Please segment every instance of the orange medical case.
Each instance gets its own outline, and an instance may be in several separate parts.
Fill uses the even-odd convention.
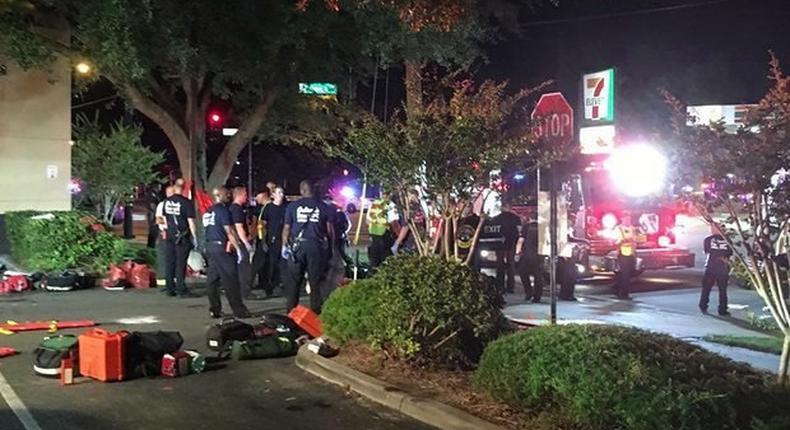
[[[320,337],[322,333],[322,329],[321,322],[317,314],[316,314],[310,309],[301,305],[297,305],[288,315],[296,324],[311,336],[315,338]]]
[[[81,375],[106,382],[115,381],[121,381],[125,379],[125,343],[130,333],[123,331],[113,333],[100,329],[92,329],[79,336],[79,369]]]

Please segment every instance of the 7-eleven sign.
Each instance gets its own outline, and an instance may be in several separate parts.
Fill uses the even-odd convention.
[[[614,69],[608,69],[599,72],[583,75],[584,111],[584,117],[585,121],[594,122],[612,122],[614,119]]]

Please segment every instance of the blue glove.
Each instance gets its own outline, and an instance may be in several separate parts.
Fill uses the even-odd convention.
[[[399,250],[399,247],[400,245],[396,243],[391,247],[391,251],[393,255],[397,255]]]
[[[285,260],[288,260],[290,257],[291,256],[291,252],[288,246],[283,246],[281,253],[281,257]]]

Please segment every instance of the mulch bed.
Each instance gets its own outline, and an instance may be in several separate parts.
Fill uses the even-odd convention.
[[[511,430],[524,429],[525,424],[532,419],[526,414],[489,398],[485,395],[474,391],[471,382],[473,371],[453,371],[416,368],[387,358],[382,352],[374,350],[363,344],[350,344],[343,346],[336,360],[356,370],[375,377],[412,394],[430,398],[466,411],[483,419]]]

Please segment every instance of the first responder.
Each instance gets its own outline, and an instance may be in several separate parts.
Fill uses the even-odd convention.
[[[244,257],[227,206],[229,199],[227,188],[220,187],[212,191],[215,204],[208,209],[201,219],[205,228],[206,250],[208,261],[207,287],[210,315],[213,319],[222,317],[222,306],[219,289],[221,285],[225,292],[235,318],[249,318],[250,314],[242,300],[237,270],[237,261]],[[233,244],[232,249],[227,243]]]
[[[262,219],[265,208],[271,203],[271,197],[268,189],[264,189],[256,195],[254,199],[256,204],[253,220],[254,228],[253,240],[255,249],[252,261],[252,283],[257,275],[257,289],[262,289],[267,292],[267,297],[270,296],[267,289],[268,272],[266,270],[266,264],[269,253],[268,234],[265,224]]]
[[[516,247],[516,252],[521,254],[519,265],[519,273],[524,289],[525,297],[525,301],[532,301],[532,303],[540,303],[545,282],[544,273],[544,258],[539,254],[538,237],[539,226],[537,220],[532,218],[523,225]],[[534,286],[530,278],[530,277],[534,278]]]
[[[173,195],[165,199],[163,206],[163,212],[166,224],[165,259],[166,292],[169,297],[179,295],[186,298],[199,297],[188,290],[185,283],[186,269],[190,250],[197,248],[195,216],[195,208],[192,201],[183,196],[183,185],[177,182],[173,187]]]
[[[281,257],[282,249],[282,232],[284,224],[286,206],[284,188],[276,186],[272,195],[273,200],[263,209],[259,223],[263,225],[269,250],[266,255],[266,260],[263,271],[259,273],[259,284],[264,290],[267,296],[272,296],[275,288],[281,284],[281,271],[282,261]]]
[[[392,255],[393,237],[390,225],[393,221],[397,222],[397,208],[394,216],[389,212],[393,211],[390,207],[391,203],[390,196],[384,195],[380,198],[372,201],[367,213],[368,232],[370,237],[370,244],[368,248],[368,258],[371,269],[375,269],[388,257]]]
[[[330,210],[324,202],[314,196],[313,185],[310,181],[305,180],[300,183],[301,199],[288,205],[286,210],[285,221],[282,236],[283,245],[282,256],[286,261],[287,275],[285,282],[286,310],[289,311],[296,306],[298,302],[300,286],[306,271],[310,289],[310,308],[316,313],[320,313],[322,305],[322,299],[320,287],[326,273],[331,250],[335,249],[334,240],[335,235],[333,229]]]
[[[717,284],[719,294],[718,313],[721,316],[729,316],[727,289],[730,269],[729,260],[733,253],[732,249],[720,232],[716,225],[711,225],[711,232],[712,234],[704,239],[703,247],[707,257],[706,266],[702,282],[702,289],[699,303],[699,307],[702,313],[707,313],[710,293],[714,284]]]
[[[512,211],[512,205],[508,202],[503,202],[501,208],[501,213],[496,216],[492,219],[492,223],[500,226],[500,233],[503,239],[503,247],[496,252],[497,258],[496,281],[497,288],[508,293],[514,293],[516,268],[515,259],[516,247],[519,236],[519,227],[522,222],[521,218]]]
[[[629,214],[624,214],[620,223],[615,229],[615,242],[617,246],[618,264],[619,269],[616,274],[615,293],[618,298],[626,300],[631,299],[629,294],[631,277],[636,268],[636,250],[638,235],[636,228],[632,226],[631,217]]]
[[[253,270],[252,261],[254,252],[253,239],[249,232],[248,218],[246,207],[248,196],[246,188],[242,187],[234,187],[232,193],[233,202],[229,207],[232,221],[239,240],[240,250],[244,256],[238,262],[238,273],[242,295],[245,299],[254,299],[251,290],[254,275]]]

